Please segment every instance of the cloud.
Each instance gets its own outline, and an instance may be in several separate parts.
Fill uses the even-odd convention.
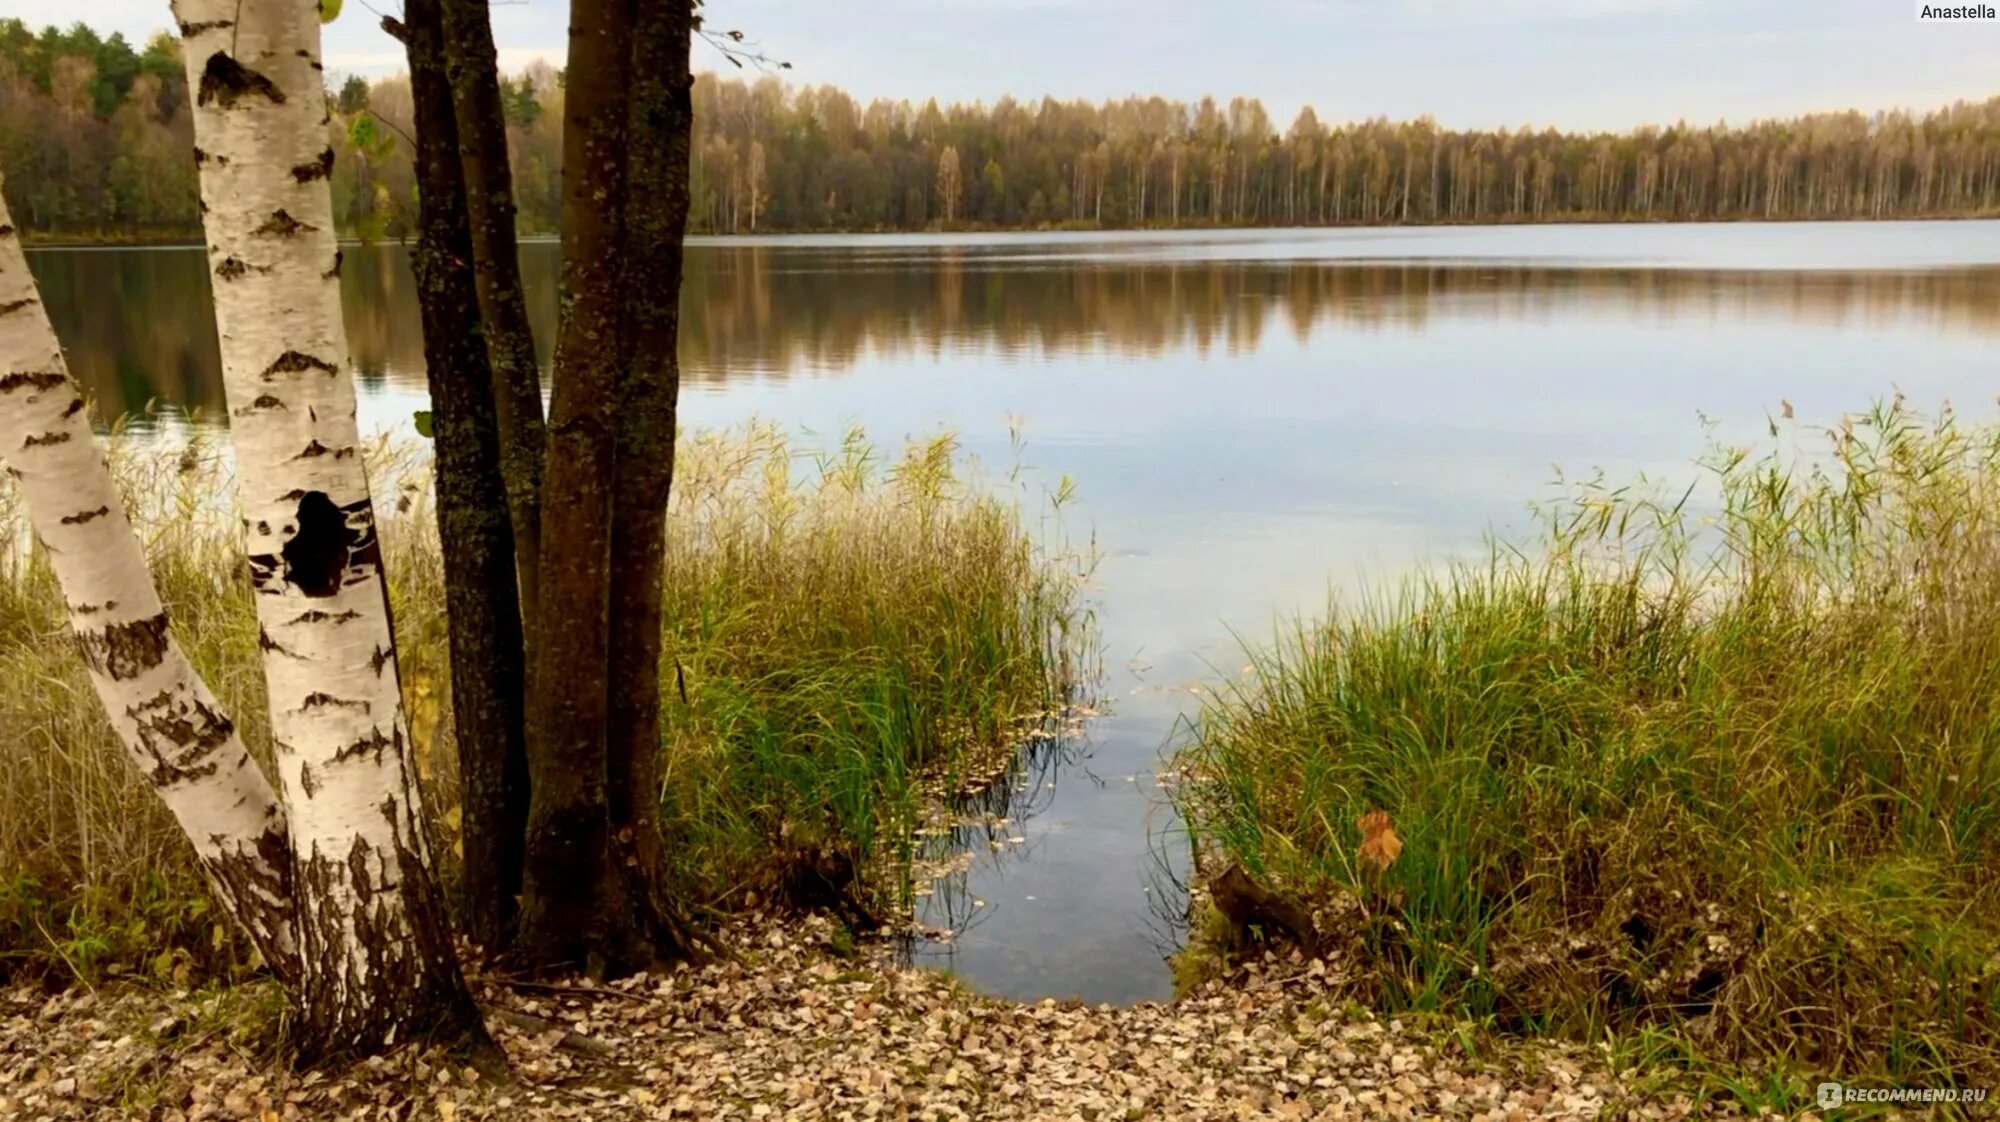
[[[1432,27],[1440,30],[1605,19],[1695,9],[1709,5],[1713,0],[1411,0],[1391,6],[1364,0],[1293,0],[1293,10],[1304,10],[1354,21],[1357,25],[1380,27]]]

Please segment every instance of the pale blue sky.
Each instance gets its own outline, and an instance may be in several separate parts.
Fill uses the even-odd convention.
[[[1157,93],[1178,98],[1260,96],[1282,126],[1305,103],[1331,120],[1432,114],[1445,124],[1472,127],[1526,124],[1618,129],[1645,122],[1737,120],[1832,108],[1922,108],[2000,93],[2000,24],[1919,25],[1907,0],[1205,0],[710,0],[710,26],[741,28],[771,54],[792,61],[791,81],[838,84],[856,95],[990,101],[1004,94],[1090,98]],[[169,23],[166,0],[0,0],[0,13],[38,24],[79,18],[138,37]],[[561,63],[567,0],[495,0],[495,29],[506,65],[540,57]],[[328,67],[374,75],[400,70],[396,44],[380,32],[368,7],[397,11],[401,0],[347,0],[347,10],[327,34]],[[726,68],[712,49],[701,47],[697,67]]]

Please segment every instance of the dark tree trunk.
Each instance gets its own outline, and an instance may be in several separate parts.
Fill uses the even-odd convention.
[[[518,957],[524,965],[544,969],[613,969],[602,957],[602,901],[609,849],[605,756],[610,648],[607,623],[617,396],[623,367],[624,213],[633,8],[630,0],[572,0],[564,130],[562,283],[566,310],[559,333],[544,498],[544,549],[540,566],[540,621],[531,722],[531,793]]]
[[[445,577],[454,720],[460,767],[463,842],[462,911],[466,933],[486,948],[501,949],[510,939],[521,880],[528,793],[524,717],[522,621],[488,350],[473,289],[472,248],[450,86],[446,80],[440,0],[406,0],[403,34],[409,60],[417,139],[416,170],[421,202],[418,245],[413,256],[432,404],[438,520]]]
[[[469,222],[477,298],[490,355],[501,452],[501,470],[506,486],[529,650],[533,651],[538,608],[538,573],[541,533],[541,493],[547,441],[538,364],[519,269],[511,172],[487,0],[441,0],[445,59],[450,80]]]
[[[626,361],[620,386],[611,550],[608,775],[613,863],[624,884],[611,894],[615,908],[640,922],[617,932],[629,958],[677,942],[673,934],[643,926],[672,914],[656,895],[664,866],[658,811],[662,744],[660,723],[663,571],[667,504],[674,460],[678,382],[677,339],[683,240],[689,204],[688,173],[692,116],[690,67],[692,13],[688,0],[635,0],[633,83],[630,105],[626,239]]]

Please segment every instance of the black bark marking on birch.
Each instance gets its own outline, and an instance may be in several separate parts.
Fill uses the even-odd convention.
[[[140,744],[156,762],[149,775],[156,786],[213,775],[221,763],[211,757],[233,737],[235,727],[226,716],[200,701],[164,690],[125,711],[135,723]]]
[[[231,281],[239,279],[254,271],[260,273],[267,273],[271,271],[271,265],[251,265],[232,255],[215,267],[215,274],[220,280]]]
[[[348,560],[348,566],[355,580],[365,579],[379,571],[382,565],[379,541],[373,517],[371,499],[362,499],[341,510],[344,520],[355,536]]]
[[[322,279],[333,279],[338,277],[342,266],[343,254],[341,250],[336,250],[330,268],[322,274]]]
[[[253,412],[275,410],[288,410],[288,406],[280,399],[274,396],[266,394],[258,396],[248,405],[236,411],[239,416],[248,415]]]
[[[284,580],[308,597],[318,598],[330,597],[340,590],[351,553],[364,536],[349,525],[346,516],[323,492],[310,491],[299,502],[296,513],[298,530],[281,549],[285,564]]]
[[[283,591],[282,587],[275,587],[278,583],[277,579],[282,570],[281,560],[274,554],[256,554],[248,556],[247,561],[253,583],[254,592],[263,595],[281,595]]]
[[[265,652],[273,652],[294,658],[300,657],[294,652],[284,646],[271,637],[267,629],[260,625],[258,639],[259,650]]]
[[[338,749],[332,757],[334,762],[338,763],[369,755],[375,762],[379,763],[384,753],[395,747],[397,742],[377,728],[365,736]]]
[[[209,157],[207,152],[199,146],[194,147],[194,160],[198,167],[205,164]]]
[[[328,613],[314,609],[303,613],[290,622],[295,625],[324,623],[341,624],[361,618],[360,614],[351,610],[346,610],[336,613]]]
[[[331,376],[338,374],[338,368],[325,360],[296,350],[287,350],[269,365],[261,376],[267,380],[278,374],[295,373],[317,370]],[[259,403],[268,399],[260,396]]]
[[[0,393],[10,393],[25,389],[41,391],[60,385],[68,379],[62,372],[44,371],[46,372],[19,372],[0,375]]]
[[[290,169],[290,173],[299,184],[305,184],[317,179],[330,178],[335,160],[334,149],[329,145],[317,160],[297,165]]]
[[[300,789],[307,799],[312,799],[320,788],[320,783],[313,772],[309,763],[302,763],[300,773]]]
[[[225,29],[234,26],[234,20],[213,20],[207,21],[188,22],[184,21],[177,23],[181,34],[184,40],[211,30]]]
[[[197,104],[204,107],[212,101],[224,109],[233,108],[239,100],[253,95],[264,97],[273,104],[283,104],[287,100],[283,92],[267,77],[244,66],[226,53],[217,50],[206,62],[198,85]]]
[[[16,300],[0,303],[0,316],[5,316],[21,310],[38,302],[35,298],[25,298]]]
[[[210,836],[214,852],[203,857],[205,867],[219,888],[218,894],[252,933],[253,940],[280,981],[288,986],[297,982],[301,973],[297,948],[284,948],[276,938],[276,933],[291,926],[293,854],[287,829],[275,822],[250,845],[229,847],[225,838]],[[274,805],[270,812],[275,819],[278,810]]]
[[[293,459],[308,459],[326,455],[331,451],[315,438]]]
[[[0,224],[0,237],[12,236],[16,231],[14,226],[10,224]]]
[[[73,616],[88,616],[115,609],[119,601],[112,599],[100,604],[81,603],[69,605],[69,610]]]
[[[161,613],[145,619],[108,626],[101,630],[77,633],[77,640],[82,658],[91,669],[119,681],[129,680],[158,666],[165,654],[169,640],[167,616]]]
[[[379,645],[374,650],[370,658],[371,670],[380,678],[386,666],[390,665],[394,660],[393,652]]]
[[[66,407],[61,415],[61,419],[67,419],[74,416],[82,411],[85,407],[84,403],[81,397],[77,397],[72,399],[71,403]]]
[[[351,885],[358,905],[365,908],[373,895],[375,887],[367,858],[370,851],[358,844],[350,852],[348,860],[348,871]]]
[[[56,430],[37,434],[32,434],[26,437],[22,446],[23,450],[45,446],[50,446],[67,442],[73,437],[69,431]]]
[[[301,222],[288,214],[283,208],[275,211],[258,227],[252,231],[253,236],[293,237],[302,233],[316,231],[317,227]]]
[[[315,692],[305,696],[297,712],[303,712],[317,708],[335,707],[357,710],[365,713],[371,709],[370,704],[365,701],[339,698],[323,692]]]
[[[60,519],[60,523],[64,525],[79,525],[87,523],[95,519],[108,516],[111,512],[107,504],[96,509],[65,516]]]

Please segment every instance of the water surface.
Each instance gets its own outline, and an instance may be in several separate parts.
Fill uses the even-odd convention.
[[[1556,470],[1687,482],[1705,438],[1754,438],[1789,399],[1801,419],[1828,421],[1898,388],[1926,408],[1948,398],[1974,417],[1991,414],[2000,341],[2000,222],[1469,228],[1041,235],[697,239],[690,250],[683,320],[684,423],[712,427],[758,415],[831,438],[858,421],[881,442],[953,428],[998,477],[1013,460],[1009,424],[1025,429],[1024,477],[1033,494],[1069,475],[1080,489],[1068,526],[1101,550],[1095,595],[1110,712],[1090,726],[1080,759],[1038,780],[1034,816],[1009,828],[1027,841],[979,852],[962,891],[932,898],[925,919],[970,926],[923,955],[998,993],[1124,1001],[1166,995],[1153,847],[1184,864],[1156,784],[1160,750],[1205,686],[1241,666],[1239,639],[1432,560],[1480,549],[1484,534],[1525,534],[1529,500],[1549,498]],[[108,411],[156,408],[152,424],[211,423],[222,416],[216,349],[200,250],[39,250],[30,259],[75,369]],[[404,423],[424,402],[420,330],[405,251],[349,247],[342,282],[365,427]],[[555,246],[523,247],[532,314],[545,362],[555,331]]]

